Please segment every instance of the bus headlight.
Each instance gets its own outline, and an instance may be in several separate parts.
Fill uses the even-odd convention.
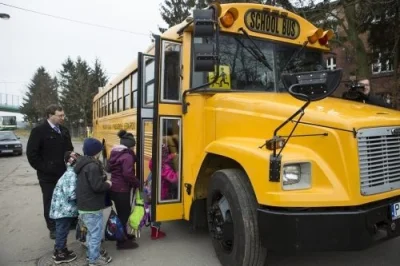
[[[311,187],[311,163],[291,163],[283,166],[283,179],[282,177],[283,182],[282,184],[283,190],[291,190],[306,189]]]

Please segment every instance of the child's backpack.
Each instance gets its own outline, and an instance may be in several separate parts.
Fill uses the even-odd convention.
[[[136,191],[135,201],[135,205],[129,217],[129,226],[131,229],[131,234],[135,235],[136,239],[140,237],[140,231],[143,226],[149,226],[150,222],[150,208],[148,204],[144,202],[144,200],[141,195],[141,194],[138,188]]]
[[[122,241],[127,240],[127,237],[124,231],[124,227],[121,222],[113,208],[111,208],[111,212],[106,224],[105,235],[106,240],[117,241]]]

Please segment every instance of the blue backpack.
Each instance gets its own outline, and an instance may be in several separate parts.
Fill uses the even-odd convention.
[[[107,221],[105,232],[105,236],[106,240],[115,241],[122,241],[127,240],[127,237],[124,230],[124,226],[121,222],[116,213],[112,207],[110,215]]]

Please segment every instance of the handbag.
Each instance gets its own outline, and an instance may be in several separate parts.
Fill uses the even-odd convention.
[[[78,221],[76,227],[76,240],[77,240],[83,243],[86,242],[87,228],[81,218],[79,216]]]
[[[106,240],[115,241],[123,241],[127,240],[127,237],[124,230],[124,227],[121,222],[119,218],[113,208],[112,206],[111,208],[111,212],[107,221],[105,232],[105,236]]]

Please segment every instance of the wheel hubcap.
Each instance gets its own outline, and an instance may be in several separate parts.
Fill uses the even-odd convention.
[[[229,204],[225,197],[220,194],[213,202],[208,215],[208,219],[210,226],[210,232],[213,239],[219,242],[223,249],[227,252],[232,251],[234,240],[234,231],[233,222],[232,218]]]

